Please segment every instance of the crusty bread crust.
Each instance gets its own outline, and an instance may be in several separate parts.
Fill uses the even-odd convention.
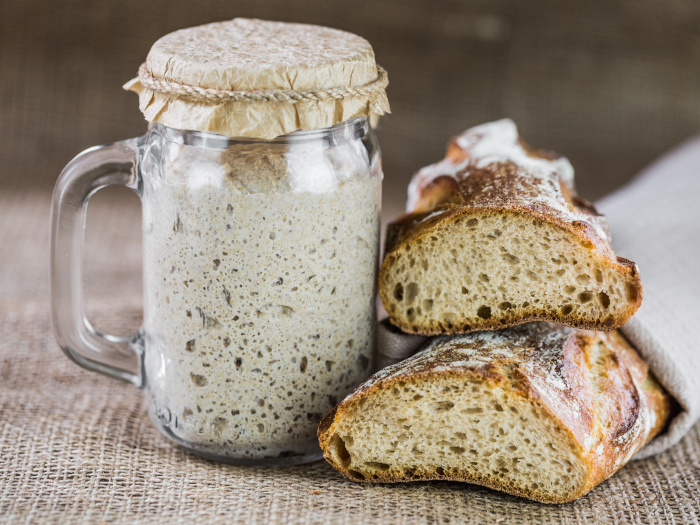
[[[470,482],[546,503],[560,503],[578,498],[606,479],[630,460],[632,456],[664,428],[671,414],[671,399],[650,373],[647,365],[618,332],[592,332],[544,323],[533,323],[503,330],[432,339],[423,351],[411,358],[382,370],[361,385],[322,420],[318,431],[319,441],[327,461],[342,474],[356,481],[373,482],[399,482],[439,479]],[[566,494],[552,494],[541,487],[523,486],[485,472],[481,475],[446,469],[440,464],[406,470],[396,467],[381,472],[353,462],[353,449],[346,449],[347,458],[340,458],[335,443],[352,435],[354,419],[364,400],[375,398],[383,392],[408,385],[420,390],[421,386],[440,380],[445,389],[474,380],[491,389],[505,390],[509,397],[524,401],[552,422],[568,436],[578,458],[576,467],[585,473],[579,484]],[[393,464],[397,458],[377,457],[371,459],[381,464]],[[411,424],[433,426],[438,423],[426,417]],[[365,413],[366,417],[382,419],[382,414]],[[518,450],[518,456],[528,451]]]
[[[537,320],[550,321],[580,328],[610,330],[623,325],[641,305],[642,289],[637,267],[632,261],[615,256],[610,245],[610,236],[606,220],[592,205],[577,196],[573,187],[573,171],[566,160],[551,153],[531,149],[518,138],[515,126],[509,121],[501,121],[469,130],[451,142],[446,159],[417,173],[410,185],[408,212],[389,225],[384,259],[379,276],[379,293],[392,323],[406,332],[432,335],[496,329]],[[458,224],[488,216],[496,216],[519,222],[531,229],[554,228],[566,234],[569,245],[575,246],[581,259],[594,261],[597,266],[608,270],[623,283],[626,291],[624,300],[616,300],[611,311],[594,318],[579,315],[576,311],[563,316],[561,304],[547,308],[537,307],[535,300],[529,307],[519,311],[507,311],[485,318],[463,311],[452,321],[444,323],[437,312],[432,319],[411,319],[405,312],[405,307],[394,297],[392,288],[400,261],[423,250],[422,244],[441,235],[441,239],[455,238]],[[492,148],[479,152],[480,142],[490,142]],[[502,153],[499,144],[501,139],[503,143]]]

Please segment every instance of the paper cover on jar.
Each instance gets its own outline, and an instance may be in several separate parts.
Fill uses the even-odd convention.
[[[232,20],[180,30],[162,37],[152,47],[136,78],[125,84],[124,88],[138,93],[140,108],[147,120],[174,128],[214,132],[231,137],[253,137],[269,139],[298,130],[325,128],[358,117],[381,115],[390,111],[385,89],[388,84],[386,72],[376,64],[372,47],[365,39],[350,33],[320,26],[237,18]]]

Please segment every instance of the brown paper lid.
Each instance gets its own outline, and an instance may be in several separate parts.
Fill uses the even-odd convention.
[[[385,71],[376,64],[372,47],[365,39],[351,33],[320,26],[237,18],[232,20],[179,30],[162,37],[152,47],[136,78],[125,84],[124,88],[138,93],[140,108],[147,120],[179,129],[209,131],[232,137],[242,136],[268,139],[297,130],[325,128],[356,117],[383,114],[390,111],[385,89],[388,82]]]

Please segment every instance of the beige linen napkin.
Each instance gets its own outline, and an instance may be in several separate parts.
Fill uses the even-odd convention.
[[[657,378],[680,405],[680,411],[672,421],[668,431],[656,438],[634,457],[640,459],[658,453],[677,443],[700,417],[700,137],[682,145],[648,167],[631,183],[600,201],[597,206],[609,218],[615,251],[636,262],[639,266],[643,287],[643,302],[637,314],[620,329],[649,364]],[[377,369],[414,355],[428,337],[404,334],[384,320],[378,324]]]

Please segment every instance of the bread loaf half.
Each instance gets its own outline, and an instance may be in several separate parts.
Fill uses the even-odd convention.
[[[320,423],[318,435],[325,457],[330,464],[353,481],[388,482],[441,479],[470,482],[547,503],[565,502],[580,497],[627,463],[635,453],[664,427],[670,415],[670,398],[649,371],[647,365],[617,332],[593,332],[545,323],[532,323],[504,330],[434,338],[423,351],[402,362],[383,369],[360,386]]]
[[[551,321],[582,328],[607,330],[619,327],[631,317],[641,303],[642,290],[637,268],[633,262],[615,255],[610,246],[606,221],[593,206],[576,196],[573,185],[573,169],[566,159],[550,153],[531,149],[522,142],[513,121],[503,120],[470,129],[450,142],[446,159],[417,173],[409,186],[408,213],[389,225],[385,258],[380,271],[379,292],[392,323],[406,332],[432,335],[496,329],[536,320]]]

